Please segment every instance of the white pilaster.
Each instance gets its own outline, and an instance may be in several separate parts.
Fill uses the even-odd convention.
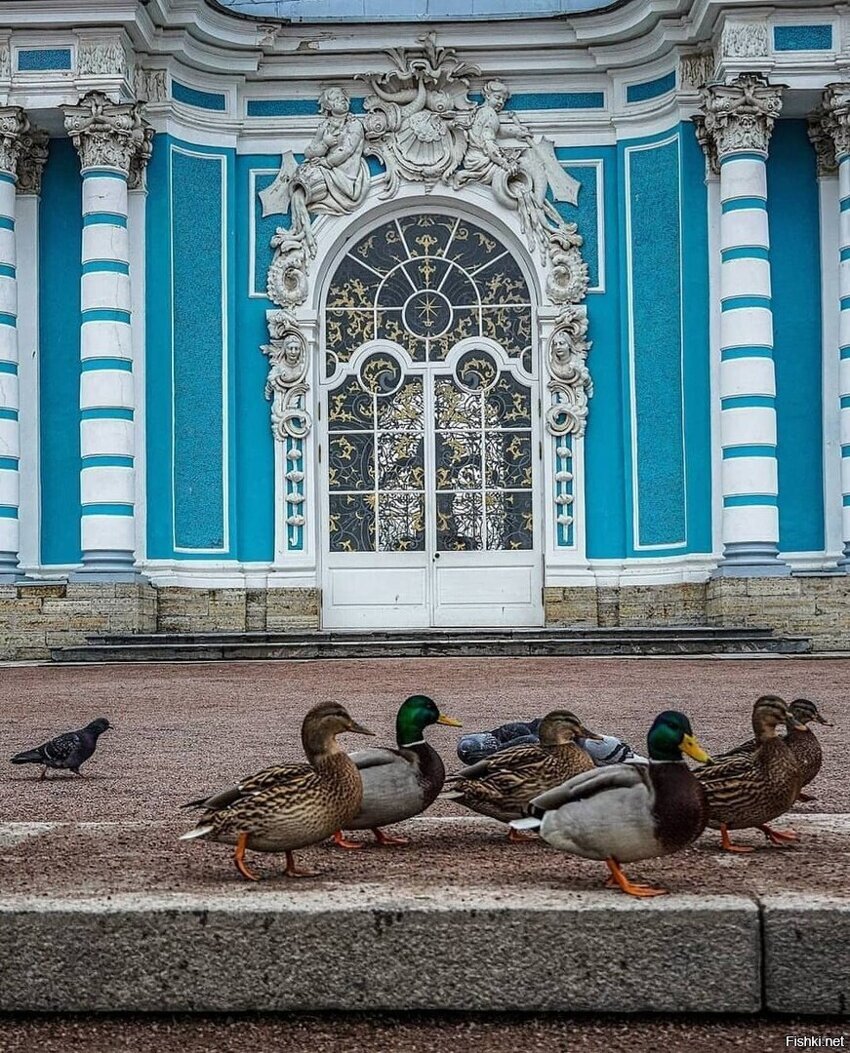
[[[24,138],[24,146],[18,160],[16,237],[17,241],[19,387],[20,405],[19,520],[20,526],[19,559],[22,572],[29,573],[38,569],[41,562],[40,537],[41,516],[40,453],[39,266],[39,210],[43,170],[48,158],[48,133],[30,130]]]
[[[20,520],[20,414],[18,324],[18,257],[16,227],[17,223],[16,194],[18,161],[29,124],[22,110],[16,107],[3,107],[0,111],[0,582],[15,581],[19,576]]]
[[[823,138],[827,136],[831,139],[838,170],[837,208],[832,211],[832,226],[837,228],[838,280],[833,294],[838,299],[837,361],[828,372],[833,382],[829,392],[826,387],[827,374],[825,370],[824,411],[825,420],[833,419],[837,400],[838,423],[838,443],[840,448],[841,534],[843,553],[838,562],[839,567],[850,573],[850,84],[832,84],[824,93],[821,108],[810,121],[810,136],[819,154],[819,165],[822,161]],[[830,510],[825,518],[830,521]]]
[[[719,374],[723,556],[715,573],[725,576],[789,574],[789,568],[778,559],[778,478],[773,335],[766,170],[767,148],[773,124],[781,109],[781,90],[757,74],[743,74],[730,85],[711,86],[703,91],[705,115],[699,125],[699,135],[712,166],[719,169],[720,232],[719,305]]]
[[[87,580],[133,580],[136,572],[135,392],[130,267],[128,179],[139,176],[138,159],[144,164],[150,152],[150,138],[142,122],[138,105],[115,105],[99,93],[89,93],[78,106],[66,110],[66,126],[81,157],[83,225],[81,299],[81,478],[83,570],[79,574]]]

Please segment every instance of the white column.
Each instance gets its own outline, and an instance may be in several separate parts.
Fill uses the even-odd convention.
[[[82,537],[83,569],[79,575],[86,580],[133,580],[138,576],[135,567],[135,406],[128,226],[128,181],[134,161],[150,146],[137,104],[115,105],[99,93],[89,93],[77,107],[66,109],[66,126],[81,157],[83,223],[81,309],[81,379],[80,392]]]
[[[722,576],[757,576],[787,574],[790,568],[778,559],[778,484],[776,412],[766,170],[767,148],[773,124],[781,109],[781,89],[770,85],[760,74],[743,74],[729,85],[711,86],[703,91],[705,111],[700,137],[720,175],[720,413],[723,555],[715,574]]]
[[[19,520],[20,524],[20,542],[19,557],[21,570],[25,574],[38,569],[41,561],[40,538],[41,528],[40,480],[39,274],[38,257],[39,227],[39,208],[43,170],[48,158],[48,134],[31,128],[24,138],[24,144],[18,162],[16,237],[17,243],[19,377],[21,454],[19,468],[20,490]]]
[[[841,513],[843,554],[837,566],[850,573],[850,84],[833,84],[828,87],[823,96],[823,105],[817,116],[822,128],[832,139],[838,170],[838,347],[838,407],[841,456],[840,478],[841,486]],[[823,410],[827,416],[836,409],[834,401],[831,407],[826,403]]]
[[[16,204],[17,164],[21,148],[21,140],[29,125],[23,111],[15,107],[5,107],[0,110],[0,582],[14,581],[19,577],[18,566],[20,536],[19,515],[19,468],[20,458],[18,320]]]

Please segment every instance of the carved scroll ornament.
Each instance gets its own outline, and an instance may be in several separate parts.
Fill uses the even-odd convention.
[[[364,118],[352,114],[347,93],[340,87],[328,87],[320,94],[318,127],[300,164],[287,152],[276,180],[260,194],[264,216],[289,212],[290,226],[278,228],[272,242],[274,257],[267,276],[268,296],[286,315],[290,329],[297,329],[293,313],[309,295],[310,265],[316,251],[312,214],[349,215],[362,205],[372,186],[366,157],[377,157],[384,169],[378,183],[382,197],[395,196],[402,180],[423,183],[428,189],[439,184],[455,189],[472,184],[488,187],[501,205],[516,212],[528,243],[548,269],[546,289],[550,301],[562,309],[557,325],[572,334],[576,322],[570,308],[585,299],[589,276],[580,252],[582,241],[575,225],[563,221],[555,202],[577,203],[579,184],[560,166],[551,140],[536,138],[515,114],[504,112],[511,93],[503,82],[491,79],[483,85],[483,102],[469,97],[470,77],[480,74],[478,67],[458,60],[454,49],[437,47],[433,33],[421,38],[421,48],[387,52],[393,66],[388,72],[361,75],[371,90],[364,100]],[[558,400],[578,384],[573,403],[586,409],[574,413],[578,435],[583,431],[590,386],[584,361],[589,346],[586,341],[574,345],[573,355],[581,358],[581,367],[559,379]],[[280,409],[273,411],[273,429],[277,438],[293,432],[280,424]],[[296,427],[309,429],[309,417],[303,415]],[[270,373],[269,382],[276,392],[281,381]],[[266,350],[274,369],[277,354]]]

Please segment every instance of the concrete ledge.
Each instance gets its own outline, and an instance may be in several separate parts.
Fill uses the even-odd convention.
[[[765,1008],[776,1012],[807,1014],[847,1014],[850,1004],[850,899],[811,895],[804,898],[785,894],[765,897],[762,902],[765,957]]]
[[[762,1005],[760,918],[756,903],[736,896],[673,896],[641,903],[599,894],[457,888],[439,888],[432,894],[389,894],[384,886],[331,891],[242,891],[230,896],[118,895],[105,899],[10,897],[0,901],[0,1011],[189,1011],[393,1009],[711,1012],[753,1013]]]

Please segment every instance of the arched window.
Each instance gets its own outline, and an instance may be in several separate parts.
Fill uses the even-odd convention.
[[[484,336],[500,344],[509,357],[520,359],[526,372],[531,372],[532,309],[528,285],[514,258],[495,236],[465,219],[437,213],[423,213],[387,222],[356,242],[340,263],[330,285],[326,301],[325,320],[326,367],[329,378],[368,340],[389,339],[405,349],[414,362],[442,362],[459,340]]]

